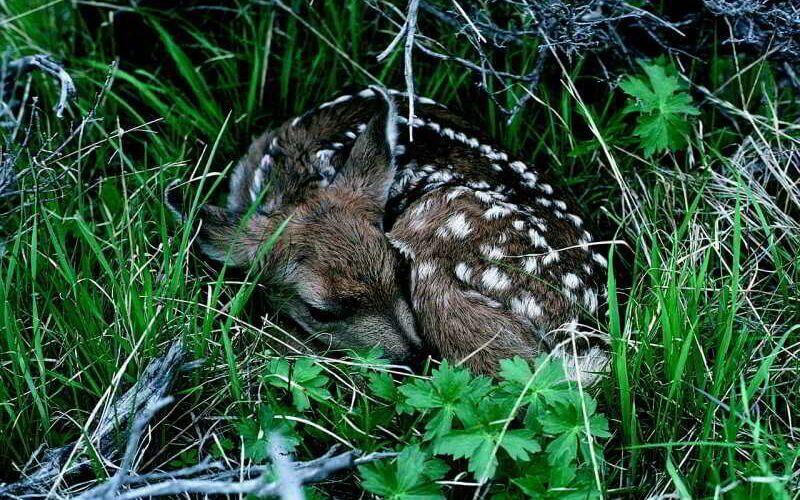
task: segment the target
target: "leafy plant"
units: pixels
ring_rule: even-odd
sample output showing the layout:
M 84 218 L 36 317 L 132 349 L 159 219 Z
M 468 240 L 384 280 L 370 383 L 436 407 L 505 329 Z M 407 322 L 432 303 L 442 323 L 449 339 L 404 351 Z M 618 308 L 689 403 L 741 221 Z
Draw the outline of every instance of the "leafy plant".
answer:
M 292 397 L 293 404 L 298 411 L 304 411 L 311 407 L 310 400 L 323 401 L 331 397 L 330 393 L 325 387 L 329 379 L 322 374 L 323 368 L 310 358 L 301 358 L 291 366 L 285 358 L 276 358 L 269 363 L 264 379 L 272 386 L 288 390 Z
M 693 105 L 691 95 L 686 92 L 686 87 L 678 77 L 674 67 L 666 65 L 662 59 L 652 63 L 639 61 L 645 76 L 628 76 L 619 86 L 631 98 L 624 110 L 625 113 L 638 113 L 637 122 L 634 133 L 640 140 L 640 144 L 647 156 L 668 150 L 676 150 L 686 145 L 691 122 L 690 117 L 699 115 L 699 109 Z
M 463 408 L 458 417 L 465 429 L 448 432 L 436 442 L 434 449 L 437 454 L 446 454 L 458 458 L 466 458 L 469 462 L 468 468 L 478 480 L 482 481 L 494 477 L 498 464 L 497 453 L 501 448 L 511 459 L 525 462 L 529 461 L 531 455 L 541 450 L 534 431 L 525 428 L 509 430 L 505 426 L 509 419 L 509 407 L 501 403 L 485 399 L 474 408 Z
M 544 495 L 554 491 L 587 498 L 598 491 L 593 472 L 602 473 L 602 441 L 610 436 L 606 419 L 598 413 L 596 401 L 567 381 L 559 361 L 541 357 L 533 366 L 518 357 L 501 362 L 500 381 L 495 382 L 444 362 L 428 379 L 414 379 L 395 388 L 392 378 L 385 374 L 368 375 L 371 390 L 388 404 L 393 405 L 397 414 L 410 413 L 418 415 L 427 432 L 422 436 L 431 446 L 414 445 L 412 449 L 421 471 L 424 457 L 442 456 L 466 460 L 467 468 L 478 482 L 494 481 L 509 482 L 523 493 Z M 365 489 L 394 498 L 417 498 L 407 489 L 418 486 L 419 476 L 410 476 L 411 483 L 401 486 L 395 475 L 400 473 L 399 462 L 397 466 L 376 465 L 367 470 Z M 595 453 L 592 457 L 587 432 L 592 436 Z M 536 470 L 535 476 L 523 471 Z M 406 456 L 404 467 L 410 462 Z
M 429 412 L 427 421 L 425 439 L 433 439 L 441 437 L 451 431 L 453 418 L 456 414 L 466 412 L 479 399 L 487 395 L 490 389 L 489 379 L 485 377 L 474 377 L 465 369 L 452 368 L 448 362 L 444 360 L 439 369 L 434 370 L 431 380 L 415 380 L 400 387 L 400 391 L 406 398 L 406 403 L 415 409 Z
M 280 435 L 282 448 L 288 452 L 293 452 L 300 442 L 294 431 L 292 422 L 282 419 L 276 418 L 272 408 L 266 404 L 262 404 L 259 408 L 257 419 L 244 418 L 236 424 L 236 428 L 243 441 L 245 456 L 257 463 L 263 463 L 269 456 L 269 446 L 271 436 Z
M 377 462 L 358 467 L 362 478 L 362 486 L 368 491 L 389 499 L 414 499 L 419 500 L 443 498 L 440 486 L 434 482 L 442 478 L 450 468 L 442 461 L 435 458 L 431 458 L 417 444 L 405 448 L 398 456 L 394 463 L 386 462 Z

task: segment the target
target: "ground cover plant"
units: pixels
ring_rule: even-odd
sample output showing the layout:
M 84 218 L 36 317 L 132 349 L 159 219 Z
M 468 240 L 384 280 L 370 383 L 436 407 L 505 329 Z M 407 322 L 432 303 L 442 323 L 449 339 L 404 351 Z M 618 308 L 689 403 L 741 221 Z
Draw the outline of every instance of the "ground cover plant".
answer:
M 105 408 L 178 338 L 195 364 L 175 380 L 172 403 L 156 414 L 135 453 L 136 472 L 178 470 L 212 459 L 230 470 L 273 463 L 276 442 L 298 460 L 313 460 L 334 445 L 366 452 L 397 452 L 304 487 L 306 496 L 413 498 L 625 497 L 794 498 L 800 488 L 798 417 L 800 413 L 800 293 L 800 166 L 797 62 L 800 13 L 791 2 L 706 1 L 686 6 L 657 2 L 401 2 L 206 2 L 1 0 L 2 67 L 24 56 L 47 53 L 73 76 L 78 93 L 58 119 L 59 84 L 51 75 L 33 71 L 1 87 L 0 130 L 0 482 L 15 482 L 43 453 L 86 436 Z M 434 97 L 481 125 L 511 152 L 519 153 L 577 199 L 586 219 L 601 230 L 609 262 L 608 307 L 597 328 L 609 337 L 613 358 L 607 374 L 592 388 L 568 383 L 552 360 L 505 360 L 496 379 L 474 376 L 463 368 L 433 359 L 417 375 L 383 360 L 379 351 L 338 353 L 295 350 L 297 331 L 278 314 L 286 291 L 206 263 L 190 253 L 191 225 L 177 224 L 161 200 L 170 181 L 190 181 L 197 189 L 190 206 L 225 197 L 225 176 L 252 136 L 350 87 L 379 82 L 405 91 L 410 77 L 416 94 Z M 92 465 L 78 480 L 62 478 L 49 492 L 66 497 L 114 476 L 121 455 L 105 457 L 90 446 L 80 451 Z M 408 44 L 407 11 L 416 8 L 415 40 Z M 399 43 L 377 60 L 399 32 Z

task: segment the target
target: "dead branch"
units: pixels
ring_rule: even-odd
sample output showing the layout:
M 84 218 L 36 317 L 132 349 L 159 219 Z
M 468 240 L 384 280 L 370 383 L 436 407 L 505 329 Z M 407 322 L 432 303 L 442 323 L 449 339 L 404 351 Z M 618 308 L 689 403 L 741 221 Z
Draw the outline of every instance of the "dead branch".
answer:
M 135 384 L 119 398 L 107 406 L 107 410 L 101 414 L 97 424 L 86 439 L 81 439 L 59 448 L 43 450 L 41 457 L 32 457 L 30 462 L 37 466 L 32 470 L 23 472 L 23 478 L 17 482 L 0 487 L 0 497 L 34 497 L 46 496 L 50 490 L 57 487 L 57 483 L 63 478 L 80 474 L 86 472 L 90 466 L 90 460 L 85 451 L 91 447 L 100 457 L 112 458 L 118 454 L 118 444 L 125 441 L 133 416 L 138 423 L 145 417 L 152 418 L 172 384 L 176 373 L 183 363 L 185 352 L 182 341 L 176 341 L 170 347 L 164 356 L 155 359 L 148 364 Z
M 165 355 L 152 361 L 143 371 L 137 383 L 107 408 L 86 442 L 80 440 L 55 450 L 46 450 L 40 460 L 31 459 L 38 464 L 18 482 L 0 487 L 0 498 L 71 498 L 76 500 L 137 499 L 188 494 L 277 496 L 293 500 L 301 498 L 301 486 L 322 481 L 339 471 L 351 469 L 371 461 L 394 457 L 396 453 L 375 453 L 364 455 L 357 449 L 339 453 L 336 445 L 321 457 L 305 462 L 294 462 L 284 450 L 281 436 L 273 435 L 270 439 L 271 465 L 256 465 L 226 468 L 219 462 L 206 459 L 195 465 L 171 471 L 137 474 L 134 466 L 137 456 L 142 450 L 143 436 L 157 413 L 173 402 L 173 398 L 166 395 L 179 369 L 193 368 L 197 363 L 183 363 L 185 352 L 182 341 L 175 341 Z M 58 488 L 63 479 L 69 479 L 88 471 L 90 464 L 87 451 L 91 447 L 104 462 L 120 456 L 116 471 L 111 477 L 80 493 L 64 494 Z M 124 441 L 124 451 L 120 454 L 120 449 Z
M 0 103 L 5 103 L 10 110 L 11 106 L 7 104 L 15 86 L 19 79 L 31 72 L 38 69 L 56 78 L 60 85 L 59 99 L 55 107 L 57 117 L 62 118 L 68 102 L 76 95 L 76 88 L 71 77 L 62 66 L 51 59 L 48 55 L 38 54 L 17 59 L 0 66 Z
M 123 481 L 129 485 L 136 483 L 145 485 L 118 492 L 108 490 L 105 485 L 89 491 L 76 498 L 82 500 L 98 500 L 105 499 L 132 500 L 163 496 L 194 494 L 205 495 L 253 495 L 258 497 L 279 496 L 286 499 L 295 499 L 300 486 L 324 481 L 339 471 L 352 469 L 360 465 L 381 459 L 395 457 L 395 453 L 375 453 L 362 456 L 360 451 L 354 450 L 335 454 L 336 446 L 321 457 L 307 462 L 291 462 L 284 457 L 284 465 L 278 467 L 277 480 L 269 481 L 274 468 L 265 466 L 253 466 L 207 473 L 194 477 L 184 469 L 172 472 L 169 478 L 163 473 L 158 474 L 157 478 L 146 474 L 129 478 Z M 217 461 L 205 464 L 205 470 L 222 467 Z
M 415 117 L 414 107 L 415 103 L 415 94 L 413 72 L 412 56 L 417 28 L 417 19 L 420 0 L 409 0 L 407 10 L 406 19 L 398 33 L 386 49 L 377 56 L 377 61 L 382 61 L 390 54 L 403 38 L 405 38 L 404 51 L 404 75 L 408 100 L 408 106 L 409 140 L 413 142 L 413 129 L 412 124 Z

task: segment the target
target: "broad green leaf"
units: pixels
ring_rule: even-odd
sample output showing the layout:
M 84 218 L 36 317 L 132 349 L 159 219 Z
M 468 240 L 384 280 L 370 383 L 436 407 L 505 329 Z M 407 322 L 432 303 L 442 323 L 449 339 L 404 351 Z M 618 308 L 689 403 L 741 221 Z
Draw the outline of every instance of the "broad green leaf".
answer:
M 667 74 L 666 68 L 663 64 L 640 62 L 646 77 L 630 76 L 621 82 L 620 86 L 632 99 L 626 107 L 624 112 L 638 112 L 638 118 L 634 134 L 639 137 L 646 156 L 668 150 L 676 150 L 685 146 L 690 127 L 689 117 L 699 115 L 699 110 L 693 104 L 691 96 L 685 91 L 685 87 L 676 75 Z
M 386 461 L 375 462 L 358 467 L 362 480 L 362 485 L 365 490 L 389 499 L 420 500 L 429 500 L 443 498 L 440 487 L 435 481 L 441 479 L 447 471 L 447 466 L 437 459 L 429 458 L 419 445 L 413 445 L 405 448 L 393 463 Z

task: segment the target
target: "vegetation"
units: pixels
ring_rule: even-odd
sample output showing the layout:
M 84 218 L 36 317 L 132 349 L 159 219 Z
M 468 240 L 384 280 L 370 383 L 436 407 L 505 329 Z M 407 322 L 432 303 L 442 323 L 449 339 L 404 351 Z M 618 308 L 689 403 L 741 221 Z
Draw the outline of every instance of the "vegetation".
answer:
M 599 57 L 550 53 L 535 88 L 520 81 L 501 89 L 493 79 L 480 89 L 473 69 L 414 51 L 416 92 L 444 103 L 480 124 L 509 150 L 536 165 L 579 202 L 587 219 L 605 235 L 610 263 L 608 309 L 598 328 L 611 337 L 611 370 L 595 388 L 565 384 L 559 367 L 548 361 L 506 360 L 496 381 L 433 359 L 422 376 L 385 363 L 380 352 L 285 354 L 283 338 L 298 335 L 279 315 L 282 291 L 255 277 L 212 268 L 189 253 L 192 227 L 175 223 L 162 203 L 165 187 L 175 179 L 192 180 L 194 206 L 224 195 L 225 176 L 253 135 L 341 91 L 345 85 L 362 86 L 376 81 L 404 89 L 403 48 L 376 62 L 399 28 L 362 0 L 276 3 L 242 0 L 163 8 L 157 2 L 0 0 L 0 39 L 8 59 L 44 52 L 63 62 L 76 84 L 79 96 L 60 121 L 51 111 L 59 89 L 46 75 L 33 74 L 18 84 L 19 115 L 2 125 L 4 156 L 14 159 L 18 192 L 0 200 L 0 480 L 13 481 L 37 447 L 62 445 L 81 435 L 110 398 L 130 386 L 143 366 L 175 338 L 183 338 L 202 367 L 182 376 L 175 408 L 155 428 L 138 468 L 170 470 L 213 456 L 230 463 L 266 462 L 269 436 L 276 430 L 296 457 L 311 460 L 336 442 L 368 451 L 396 450 L 399 457 L 361 466 L 356 472 L 306 489 L 308 495 L 356 496 L 365 492 L 389 498 L 432 498 L 452 496 L 579 498 L 676 495 L 680 497 L 793 498 L 800 488 L 800 304 L 797 287 L 800 279 L 800 104 L 784 61 L 736 49 L 723 16 L 703 28 L 701 58 L 665 50 L 656 42 L 636 63 L 614 62 L 609 73 Z M 494 62 L 497 70 L 528 72 L 545 48 L 534 38 L 508 47 Z M 426 26 L 423 8 L 420 29 L 455 54 L 466 54 L 464 36 Z M 95 477 L 108 477 L 114 470 L 96 459 Z M 500 107 L 512 109 L 524 97 L 525 103 L 510 119 Z

